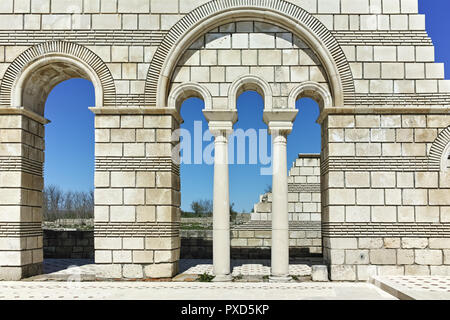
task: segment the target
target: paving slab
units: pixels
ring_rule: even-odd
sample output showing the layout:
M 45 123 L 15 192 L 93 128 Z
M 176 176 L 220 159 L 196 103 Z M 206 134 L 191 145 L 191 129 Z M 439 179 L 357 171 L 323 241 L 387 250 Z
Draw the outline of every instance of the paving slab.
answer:
M 44 274 L 26 279 L 24 281 L 92 281 L 96 279 L 96 266 L 93 260 L 79 259 L 44 259 Z M 262 281 L 264 277 L 270 276 L 270 260 L 262 260 L 256 259 L 254 260 L 231 260 L 232 276 L 238 279 L 243 278 L 243 281 Z M 182 259 L 180 262 L 180 274 L 173 279 L 175 281 L 194 281 L 199 275 L 206 274 L 213 275 L 213 267 L 212 260 L 188 259 Z M 307 259 L 297 261 L 289 266 L 290 275 L 302 279 L 310 280 L 311 276 L 311 265 L 317 263 Z
M 442 276 L 372 276 L 369 282 L 390 294 L 402 300 L 450 300 L 450 277 Z
M 373 285 L 368 283 L 293 283 L 284 284 L 268 283 L 199 283 L 177 282 L 154 283 L 150 282 L 0 282 L 0 300 L 136 300 L 185 300 L 188 296 L 189 300 L 319 300 L 395 300 L 396 298 Z

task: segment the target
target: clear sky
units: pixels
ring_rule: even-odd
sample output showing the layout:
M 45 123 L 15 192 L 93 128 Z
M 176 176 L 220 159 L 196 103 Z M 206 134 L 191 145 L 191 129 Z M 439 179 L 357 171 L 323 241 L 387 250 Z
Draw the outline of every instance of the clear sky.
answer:
M 88 80 L 73 79 L 60 84 L 52 90 L 47 101 L 45 115 L 52 122 L 46 126 L 46 148 L 45 179 L 46 185 L 54 184 L 60 186 L 65 190 L 87 191 L 93 188 L 94 164 L 94 116 L 87 107 L 93 106 L 95 102 L 93 86 Z M 292 134 L 288 137 L 288 168 L 292 165 L 299 153 L 320 153 L 320 126 L 314 122 L 319 114 L 317 103 L 309 99 L 302 99 L 296 104 L 299 111 Z M 237 210 L 249 212 L 271 181 L 271 176 L 260 174 L 262 165 L 243 165 L 235 164 L 230 166 L 230 198 Z M 426 14 L 427 30 L 436 48 L 436 61 L 450 64 L 450 43 L 448 34 L 450 30 L 450 20 L 447 15 L 450 10 L 450 0 L 419 0 L 419 12 Z M 202 199 L 212 199 L 213 166 L 204 164 L 200 165 L 192 165 L 183 164 L 181 168 L 182 198 L 182 210 L 189 210 L 192 201 Z M 246 92 L 238 98 L 238 113 L 239 119 L 234 129 L 265 129 L 268 127 L 262 122 L 263 100 L 256 92 Z M 207 130 L 207 124 L 201 111 L 203 107 L 202 101 L 194 98 L 186 101 L 183 105 L 181 113 L 185 121 L 182 127 L 193 133 L 194 121 L 202 121 L 203 132 Z M 450 67 L 446 67 L 446 78 L 450 79 Z M 266 141 L 270 147 L 270 135 Z M 204 148 L 209 144 L 205 141 Z

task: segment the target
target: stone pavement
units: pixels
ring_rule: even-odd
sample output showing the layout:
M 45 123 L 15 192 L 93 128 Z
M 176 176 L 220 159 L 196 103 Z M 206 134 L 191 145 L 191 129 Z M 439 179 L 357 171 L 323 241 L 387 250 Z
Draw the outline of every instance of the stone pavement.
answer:
M 370 283 L 292 283 L 286 284 L 264 283 L 197 283 L 175 282 L 156 283 L 150 282 L 0 282 L 0 300 L 34 300 L 38 299 L 57 300 L 186 300 L 308 300 L 391 300 L 395 298 Z
M 74 279 L 80 276 L 82 280 L 90 281 L 95 279 L 96 267 L 93 260 L 77 259 L 44 259 L 44 275 L 31 278 L 30 280 L 66 280 L 68 276 Z M 270 275 L 270 260 L 232 260 L 232 273 L 233 277 L 244 276 L 262 277 Z M 206 273 L 211 275 L 213 271 L 212 260 L 188 259 L 182 259 L 180 262 L 180 274 L 187 275 L 200 275 Z M 300 277 L 311 277 L 311 265 L 321 264 L 321 259 L 313 258 L 306 258 L 291 262 L 290 267 L 290 275 Z
M 446 277 L 442 276 L 438 277 L 434 276 L 375 276 L 370 279 L 370 282 L 390 294 L 402 300 L 450 300 L 450 277 Z
M 249 299 L 268 300 L 329 300 L 369 300 L 390 299 L 413 300 L 450 300 L 450 277 L 377 276 L 372 277 L 369 283 L 341 282 L 316 283 L 312 282 L 296 282 L 281 284 L 263 282 L 263 277 L 270 275 L 270 260 L 232 260 L 233 274 L 236 282 L 226 283 L 204 283 L 194 282 L 197 276 L 204 273 L 212 274 L 212 260 L 185 259 L 180 261 L 180 275 L 168 282 L 95 282 L 95 265 L 92 260 L 56 259 L 46 259 L 44 265 L 44 275 L 18 282 L 0 282 L 0 300 L 20 299 L 83 300 L 91 299 L 158 300 L 182 300 L 188 298 L 194 300 L 216 300 L 220 299 L 233 300 Z M 290 264 L 290 275 L 309 280 L 311 275 L 311 266 L 321 262 L 314 258 L 299 260 Z

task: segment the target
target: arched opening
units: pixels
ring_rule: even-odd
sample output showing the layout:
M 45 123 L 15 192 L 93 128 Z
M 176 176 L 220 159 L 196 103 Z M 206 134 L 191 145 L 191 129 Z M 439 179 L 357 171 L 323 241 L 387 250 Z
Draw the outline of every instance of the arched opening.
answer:
M 29 161 L 33 163 L 36 169 L 32 173 L 32 180 L 43 182 L 38 184 L 33 182 L 29 198 L 23 204 L 30 206 L 34 221 L 43 221 L 44 231 L 43 236 L 39 237 L 33 251 L 33 266 L 43 265 L 43 272 L 52 275 L 62 273 L 67 274 L 66 269 L 74 265 L 88 265 L 93 263 L 94 253 L 94 143 L 95 139 L 94 126 L 94 116 L 88 108 L 94 106 L 102 106 L 103 98 L 103 89 L 99 78 L 96 73 L 89 65 L 77 58 L 63 54 L 49 54 L 38 57 L 26 65 L 15 80 L 11 93 L 11 105 L 23 108 L 30 117 L 25 138 L 22 143 Z M 34 123 L 30 118 L 42 119 L 50 117 L 50 121 L 44 129 L 44 121 Z M 33 275 L 40 272 L 30 271 Z
M 213 139 L 208 130 L 208 124 L 202 112 L 205 108 L 205 103 L 202 98 L 198 98 L 198 93 L 194 93 L 190 98 L 179 98 L 180 113 L 184 123 L 180 125 L 180 179 L 181 201 L 181 228 L 180 232 L 181 242 L 180 256 L 181 260 L 180 269 L 181 273 L 192 267 L 191 259 L 203 259 L 212 260 L 212 237 L 211 233 L 213 208 L 213 196 L 212 183 L 214 176 L 214 171 L 212 153 Z
M 44 117 L 53 120 L 46 126 L 45 147 L 43 205 L 44 235 L 44 273 L 60 272 L 71 265 L 87 265 L 93 263 L 94 253 L 93 227 L 94 223 L 94 143 L 95 139 L 94 128 L 94 114 L 87 108 L 95 103 L 95 91 L 92 83 L 84 79 L 74 78 L 57 84 L 45 95 L 34 97 L 30 94 L 23 93 L 30 105 L 37 99 L 45 99 Z
M 288 192 L 290 229 L 291 255 L 291 259 L 298 257 L 312 257 L 321 258 L 322 250 L 321 223 L 321 164 L 322 148 L 323 144 L 322 139 L 322 130 L 321 125 L 316 122 L 320 114 L 321 109 L 320 104 L 317 100 L 300 94 L 296 99 L 295 105 L 299 112 L 293 126 L 293 130 L 291 134 L 288 138 L 288 164 L 292 164 L 288 174 Z
M 296 102 L 302 98 L 311 98 L 317 100 L 315 117 L 305 128 L 315 125 L 319 128 L 318 144 L 314 150 L 298 151 L 298 146 L 288 147 L 289 154 L 296 154 L 288 162 L 297 163 L 299 152 L 317 153 L 309 156 L 309 166 L 313 162 L 311 177 L 304 176 L 305 182 L 300 186 L 310 193 L 309 200 L 300 199 L 300 191 L 291 192 L 289 215 L 292 221 L 302 222 L 301 231 L 293 230 L 292 235 L 304 234 L 303 238 L 291 240 L 292 258 L 313 254 L 320 255 L 321 249 L 320 222 L 320 126 L 315 123 L 321 110 L 332 107 L 334 102 L 330 92 L 333 88 L 326 65 L 319 57 L 317 51 L 295 33 L 277 23 L 262 22 L 257 19 L 242 19 L 214 28 L 210 27 L 187 46 L 173 61 L 173 70 L 166 77 L 170 79 L 168 107 L 176 110 L 180 104 L 173 96 L 176 91 L 182 99 L 191 96 L 204 98 L 207 118 L 217 110 L 215 120 L 230 121 L 216 116 L 222 112 L 228 115 L 237 111 L 239 120 L 234 126 L 233 135 L 239 132 L 243 152 L 239 152 L 235 137 L 231 136 L 229 140 L 230 170 L 230 201 L 238 212 L 254 210 L 241 226 L 233 226 L 231 232 L 231 246 L 232 258 L 251 259 L 259 258 L 267 262 L 266 267 L 270 268 L 272 243 L 271 188 L 273 177 L 271 143 L 272 136 L 267 131 L 270 122 L 273 129 L 279 126 L 289 131 L 296 112 Z M 201 88 L 206 88 L 211 95 L 211 110 L 207 106 L 206 100 Z M 310 142 L 307 131 L 299 138 L 288 136 L 288 141 L 302 140 Z M 303 212 L 295 202 L 308 201 L 307 212 Z M 260 144 L 267 145 L 263 153 L 269 163 L 262 162 Z M 316 226 L 316 234 L 312 236 L 310 225 Z M 259 129 L 265 130 L 265 138 L 261 137 Z M 297 200 L 292 198 L 296 192 Z
M 13 87 L 11 95 L 12 106 L 21 106 L 39 115 L 43 116 L 45 112 L 45 104 L 50 93 L 55 86 L 67 80 L 77 78 L 88 80 L 93 83 L 95 94 L 94 103 L 92 106 L 103 106 L 103 90 L 101 81 L 94 70 L 88 65 L 82 61 L 76 58 L 63 55 L 49 55 L 44 58 L 41 57 L 33 61 L 27 66 L 17 79 Z

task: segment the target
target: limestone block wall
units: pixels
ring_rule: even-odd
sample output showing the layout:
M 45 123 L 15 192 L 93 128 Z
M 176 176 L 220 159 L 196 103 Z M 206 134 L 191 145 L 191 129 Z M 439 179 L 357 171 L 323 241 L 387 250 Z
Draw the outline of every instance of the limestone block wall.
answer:
M 440 170 L 439 164 L 429 160 L 438 142 L 447 134 L 450 123 L 450 115 L 440 115 L 407 114 L 399 115 L 335 115 L 328 117 L 326 136 L 329 142 L 327 154 L 328 161 L 322 166 L 325 191 L 323 234 L 324 238 L 324 257 L 331 264 L 332 276 L 335 280 L 364 280 L 371 274 L 448 275 L 450 269 L 448 256 L 450 244 L 448 230 L 450 202 L 450 176 L 448 171 Z M 445 145 L 449 142 L 446 138 Z
M 170 115 L 164 116 L 142 115 L 97 115 L 95 120 L 96 130 L 95 217 L 95 262 L 103 266 L 105 276 L 116 278 L 124 277 L 139 278 L 148 278 L 171 277 L 177 272 L 177 262 L 179 258 L 180 240 L 179 236 L 180 218 L 180 193 L 179 166 L 173 162 L 171 137 L 174 126 L 178 126 Z
M 288 181 L 288 197 L 289 221 L 321 221 L 321 199 L 320 176 L 320 155 L 312 154 L 300 154 L 298 158 L 293 164 L 289 172 Z M 254 211 L 252 214 L 252 220 L 263 221 L 271 221 L 272 211 L 272 193 L 261 195 L 261 201 L 254 206 Z
M 63 259 L 94 259 L 94 232 L 90 231 L 64 230 L 57 230 L 45 229 L 44 232 L 43 244 L 44 250 L 44 258 Z
M 445 248 L 438 248 L 434 239 L 448 239 L 449 178 L 440 162 L 448 158 L 450 82 L 444 79 L 444 65 L 435 62 L 433 45 L 425 29 L 425 16 L 418 13 L 418 0 L 309 0 L 273 1 L 235 0 L 2 0 L 0 4 L 0 177 L 0 278 L 19 278 L 39 272 L 42 258 L 41 201 L 45 99 L 55 84 L 74 77 L 86 78 L 94 83 L 96 98 L 96 206 L 96 258 L 112 276 L 167 276 L 175 273 L 178 247 L 179 187 L 177 167 L 169 157 L 172 144 L 166 136 L 182 122 L 176 109 L 167 109 L 167 98 L 172 90 L 186 81 L 197 82 L 211 94 L 211 109 L 225 109 L 231 106 L 227 88 L 242 75 L 254 74 L 268 83 L 273 95 L 264 95 L 266 105 L 275 109 L 288 108 L 290 90 L 308 81 L 315 81 L 324 90 L 301 93 L 318 100 L 322 110 L 319 121 L 322 125 L 321 195 L 325 254 L 334 279 L 365 280 L 370 269 L 382 273 L 446 273 L 449 269 Z M 374 249 L 359 247 L 365 238 L 383 239 L 383 245 Z M 427 240 L 426 248 L 407 248 L 411 244 L 402 244 L 404 239 Z M 401 260 L 398 255 L 402 249 L 414 251 L 414 260 Z M 238 89 L 264 91 L 255 83 L 248 83 Z M 400 239 L 400 248 L 390 249 L 399 242 L 386 244 L 384 239 Z M 328 91 L 330 101 L 324 102 L 323 91 Z M 388 255 L 389 260 L 380 260 L 378 254 Z M 185 98 L 202 94 L 187 92 Z
M 185 52 L 179 61 L 172 79 L 172 91 L 180 84 L 188 82 L 194 82 L 202 84 L 208 89 L 212 96 L 212 103 L 214 108 L 222 108 L 227 106 L 230 88 L 231 84 L 240 77 L 246 75 L 252 75 L 260 77 L 269 83 L 273 92 L 273 107 L 282 108 L 287 105 L 287 97 L 295 86 L 304 81 L 314 81 L 327 87 L 327 76 L 319 59 L 304 41 L 282 28 L 269 23 L 261 22 L 246 21 L 222 25 L 209 31 L 197 39 Z
M 37 117 L 33 118 L 21 115 L 0 115 L 0 279 L 11 280 L 30 276 L 42 271 L 43 251 L 43 237 L 41 225 L 42 217 L 42 200 L 44 148 L 44 128 L 42 120 Z

